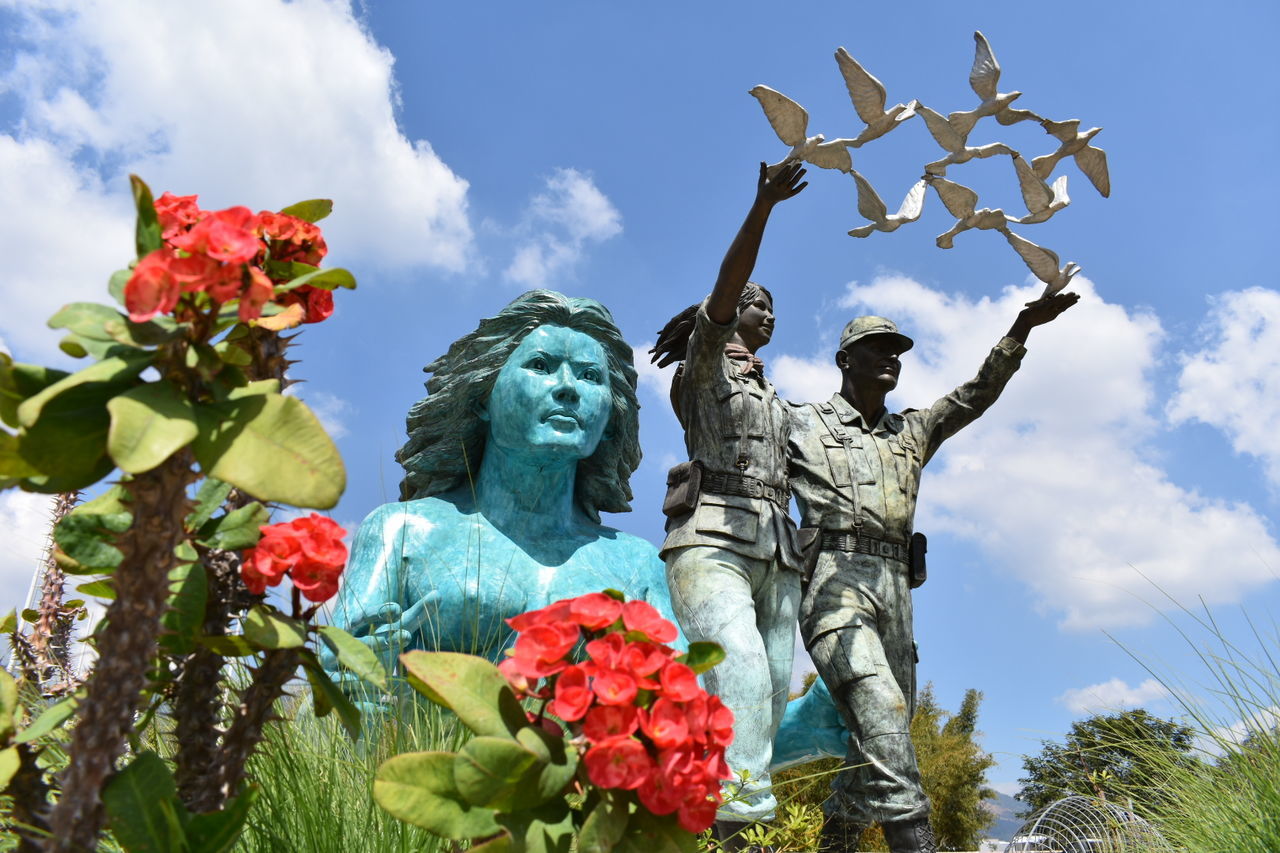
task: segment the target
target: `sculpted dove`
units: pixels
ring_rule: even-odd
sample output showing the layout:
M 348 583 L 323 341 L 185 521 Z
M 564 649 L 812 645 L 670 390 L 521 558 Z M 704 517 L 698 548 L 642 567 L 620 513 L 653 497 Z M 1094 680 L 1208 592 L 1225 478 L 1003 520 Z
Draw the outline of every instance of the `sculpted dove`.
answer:
M 939 248 L 948 249 L 953 247 L 954 236 L 964 231 L 976 228 L 985 230 L 994 229 L 1004 229 L 1007 218 L 1001 209 L 977 208 L 978 194 L 969 188 L 940 177 L 927 175 L 925 179 L 935 189 L 946 208 L 958 220 L 953 227 L 936 238 L 936 244 Z
M 914 100 L 905 105 L 899 103 L 886 111 L 886 90 L 879 80 L 864 69 L 844 48 L 839 47 L 835 55 L 855 110 L 867 126 L 855 139 L 847 143 L 849 148 L 856 148 L 887 133 L 899 124 L 914 115 L 918 101 Z
M 948 165 L 963 163 L 976 158 L 985 158 L 1000 154 L 1011 154 L 1016 153 L 1008 146 L 999 142 L 977 147 L 966 147 L 967 133 L 959 133 L 949 119 L 923 105 L 918 105 L 916 111 L 924 120 L 931 134 L 942 148 L 949 152 L 948 156 L 927 165 L 924 170 L 931 175 L 945 175 Z
M 1032 168 L 1039 177 L 1047 179 L 1060 160 L 1068 156 L 1074 156 L 1076 164 L 1103 197 L 1109 197 L 1110 183 L 1105 151 L 1089 144 L 1091 139 L 1100 132 L 1102 128 L 1096 127 L 1084 132 L 1079 131 L 1080 120 L 1076 119 L 1060 122 L 1043 119 L 1041 123 L 1046 132 L 1063 142 L 1058 150 L 1050 154 L 1035 158 L 1032 162 Z
M 808 113 L 804 108 L 786 96 L 766 86 L 758 85 L 749 91 L 760 103 L 774 131 L 785 144 L 791 146 L 791 150 L 783 160 L 767 168 L 771 178 L 787 161 L 802 160 L 823 168 L 833 168 L 848 173 L 852 168 L 852 160 L 846 145 L 853 140 L 839 139 L 826 142 L 823 135 L 807 136 Z
M 951 112 L 947 118 L 958 134 L 965 138 L 981 117 L 994 115 L 1003 126 L 1030 119 L 1039 120 L 1039 116 L 1028 110 L 1013 110 L 1008 106 L 1022 94 L 1018 91 L 1001 94 L 997 90 L 1001 69 L 988 42 L 981 32 L 975 30 L 975 58 L 969 77 L 970 86 L 981 100 L 979 106 L 971 110 Z
M 921 215 L 925 193 L 925 180 L 920 180 L 910 188 L 896 214 L 888 214 L 886 206 L 876 191 L 861 174 L 854 170 L 852 174 L 857 184 L 858 192 L 858 210 L 863 217 L 870 220 L 872 224 L 855 228 L 847 232 L 852 237 L 866 237 L 874 231 L 892 232 L 905 223 L 917 220 Z
M 1069 205 L 1070 200 L 1067 194 L 1067 175 L 1061 175 L 1050 187 L 1019 154 L 1015 153 L 1013 159 L 1022 195 L 1029 214 L 1020 218 L 1008 217 L 1008 221 L 1023 224 L 1031 224 L 1045 222 L 1058 211 Z
M 1059 256 L 1049 249 L 1039 246 L 1005 228 L 1002 231 L 1010 244 L 1021 257 L 1036 277 L 1047 285 L 1039 299 L 1044 299 L 1060 292 L 1067 286 L 1071 279 L 1082 267 L 1071 261 L 1059 269 Z

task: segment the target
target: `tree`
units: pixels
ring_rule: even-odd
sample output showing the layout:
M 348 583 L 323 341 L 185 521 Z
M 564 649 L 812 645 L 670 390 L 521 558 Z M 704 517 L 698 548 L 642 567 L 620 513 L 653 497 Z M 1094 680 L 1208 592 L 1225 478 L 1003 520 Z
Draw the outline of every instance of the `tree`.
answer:
M 975 741 L 977 716 L 983 693 L 975 689 L 967 689 L 957 714 L 951 715 L 938 706 L 931 685 L 926 685 L 919 695 L 911 732 L 925 788 L 933 809 L 931 818 L 940 850 L 973 850 L 979 845 L 983 831 L 994 821 L 994 816 L 982 807 L 982 800 L 995 798 L 995 792 L 985 786 L 985 771 L 996 763 Z
M 1019 780 L 1022 787 L 1016 798 L 1027 805 L 1026 816 L 1063 797 L 1075 794 L 1115 800 L 1138 811 L 1159 801 L 1162 789 L 1161 779 L 1174 769 L 1189 766 L 1196 760 L 1189 754 L 1194 742 L 1191 728 L 1154 716 L 1140 708 L 1107 715 L 1098 715 L 1073 723 L 1064 743 L 1043 740 L 1040 755 L 1023 757 L 1023 766 L 1027 775 Z

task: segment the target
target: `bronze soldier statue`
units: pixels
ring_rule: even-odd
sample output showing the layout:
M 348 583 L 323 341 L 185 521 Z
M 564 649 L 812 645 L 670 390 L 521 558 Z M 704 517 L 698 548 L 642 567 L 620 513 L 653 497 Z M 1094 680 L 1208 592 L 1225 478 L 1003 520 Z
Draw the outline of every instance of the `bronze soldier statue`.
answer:
M 774 738 L 787 705 L 800 586 L 799 557 L 789 505 L 786 471 L 788 407 L 776 394 L 756 353 L 771 339 L 774 322 L 771 294 L 749 280 L 772 206 L 802 191 L 800 164 L 788 164 L 770 179 L 762 162 L 756 198 L 724 260 L 710 296 L 673 318 L 658 336 L 653 359 L 661 365 L 684 361 L 673 384 L 672 403 L 684 428 L 689 461 L 672 469 L 664 512 L 669 516 L 662 550 L 673 609 L 688 640 L 718 642 L 726 651 L 725 661 L 704 675 L 705 685 L 735 713 L 735 739 L 726 752 L 727 764 L 740 778 L 727 786 L 716 828 L 723 850 L 743 850 L 742 831 L 752 823 L 772 818 L 776 807 L 769 774 Z
M 914 345 L 889 319 L 871 316 L 858 317 L 845 326 L 835 358 L 842 375 L 841 389 L 827 402 L 790 406 L 790 480 L 801 515 L 800 540 L 805 549 L 805 580 L 799 617 L 802 639 L 851 732 L 846 765 L 832 783 L 832 795 L 825 801 L 821 851 L 836 853 L 856 850 L 860 836 L 871 822 L 880 822 L 893 853 L 937 850 L 909 730 L 915 702 L 917 658 L 912 633 L 912 588 L 923 582 L 923 537 L 912 533 L 921 470 L 945 440 L 978 417 L 994 402 L 1020 364 L 1031 328 L 1051 321 L 1079 300 L 1070 292 L 1029 303 L 988 356 L 976 376 L 926 409 L 887 413 L 883 401 L 899 380 L 899 355 Z

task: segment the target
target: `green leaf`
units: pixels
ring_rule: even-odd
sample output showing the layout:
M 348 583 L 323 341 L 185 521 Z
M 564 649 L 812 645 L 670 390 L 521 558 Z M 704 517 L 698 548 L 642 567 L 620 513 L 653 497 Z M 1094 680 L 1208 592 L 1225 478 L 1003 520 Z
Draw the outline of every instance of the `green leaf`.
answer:
M 33 608 L 27 608 L 22 611 L 21 615 L 23 620 L 31 624 L 34 624 L 39 621 L 40 615 L 38 610 Z
M 245 640 L 262 650 L 300 648 L 304 646 L 307 636 L 305 625 L 297 620 L 288 617 L 261 604 L 255 604 L 249 611 L 243 622 Z
M 90 582 L 76 586 L 77 591 L 86 595 L 109 600 L 115 600 L 116 594 L 114 583 L 108 579 L 103 579 Z
M 707 671 L 724 660 L 725 654 L 724 649 L 714 642 L 695 642 L 690 644 L 687 653 L 676 658 L 678 662 L 683 663 L 699 674 Z
M 470 804 L 462 797 L 454 783 L 453 772 L 454 754 L 447 752 L 417 752 L 396 756 L 383 763 L 379 768 L 374 781 L 374 798 L 381 807 L 400 820 L 419 826 L 446 838 L 461 840 L 488 836 L 500 831 L 493 810 Z
M 571 853 L 577 832 L 574 824 L 575 812 L 561 802 L 537 809 L 498 815 L 497 822 L 509 831 L 513 839 L 510 849 L 531 853 Z M 489 846 L 478 846 L 471 849 L 489 851 Z
M 11 746 L 0 751 L 0 791 L 4 791 L 8 786 L 21 767 L 21 756 L 17 746 Z
M 199 644 L 224 657 L 244 657 L 256 654 L 259 650 L 241 635 L 202 635 L 196 640 Z
M 0 430 L 0 478 L 12 478 L 19 479 L 40 475 L 40 471 L 32 466 L 19 455 L 19 437 Z
M 162 380 L 130 389 L 116 396 L 106 404 L 111 420 L 107 441 L 107 451 L 117 466 L 126 472 L 136 474 L 153 469 L 194 439 L 198 431 L 194 407 L 184 394 L 167 381 Z
M 590 811 L 584 821 L 578 839 L 578 853 L 610 853 L 622 838 L 627 826 L 629 816 L 627 802 L 602 791 L 602 797 Z
M 324 695 L 324 702 L 336 710 L 344 727 L 353 740 L 358 739 L 361 731 L 361 713 L 340 688 L 330 678 L 319 662 L 314 653 L 309 650 L 304 649 L 301 655 L 301 659 L 309 680 L 314 690 L 318 688 Z
M 462 746 L 455 758 L 453 769 L 454 782 L 460 794 L 470 803 L 504 812 L 516 810 L 518 788 L 526 773 L 537 765 L 538 757 L 512 738 L 479 736 L 472 739 Z
M 75 713 L 80 696 L 70 696 L 46 708 L 31 724 L 16 735 L 14 739 L 17 743 L 31 742 L 52 732 Z
M 209 381 L 223 369 L 224 363 L 216 350 L 208 344 L 198 342 L 189 346 L 186 351 L 185 361 L 187 366 L 197 371 L 202 379 Z
M 114 386 L 134 377 L 148 366 L 152 360 L 151 354 L 140 352 L 112 357 L 58 380 L 22 402 L 18 408 L 18 415 L 21 425 L 29 429 L 35 426 L 45 406 L 51 401 L 70 390 L 85 385 L 100 386 L 104 383 Z
M 183 849 L 185 836 L 179 817 L 180 805 L 173 776 L 167 765 L 154 751 L 144 751 L 112 778 L 102 791 L 102 799 L 115 840 L 130 853 L 178 853 Z
M 20 425 L 17 414 L 18 405 L 23 401 L 69 375 L 67 372 L 30 364 L 14 363 L 7 353 L 0 352 L 0 419 L 9 426 L 16 428 Z
M 58 348 L 73 358 L 83 358 L 90 354 L 91 349 L 85 340 L 74 334 L 69 334 L 59 341 Z M 103 358 L 109 355 L 104 347 L 99 351 L 97 347 L 93 347 L 95 358 Z
M 332 199 L 311 199 L 298 202 L 284 208 L 278 212 L 312 223 L 320 221 L 330 215 L 333 205 Z
M 417 689 L 414 679 L 429 689 L 424 693 L 428 698 L 451 709 L 475 734 L 501 737 L 508 736 L 529 725 L 526 716 L 505 678 L 493 664 L 480 657 L 448 652 L 429 652 L 415 650 L 401 656 L 401 661 L 411 678 L 410 683 Z
M 253 358 L 250 353 L 232 341 L 224 340 L 213 346 L 215 351 L 223 363 L 238 366 L 245 366 L 253 363 Z
M 189 853 L 228 853 L 233 850 L 244 828 L 250 808 L 261 792 L 257 785 L 249 785 L 221 811 L 193 815 L 187 824 L 185 830 Z
M 640 808 L 631 815 L 624 835 L 613 849 L 615 853 L 698 853 L 699 848 L 696 835 L 685 830 L 679 826 L 674 815 L 655 816 Z
M 230 484 L 215 478 L 208 477 L 203 480 L 195 498 L 193 511 L 186 519 L 185 524 L 187 531 L 195 531 L 200 529 L 222 505 L 233 488 Z
M 60 567 L 73 574 L 107 573 L 113 570 L 120 564 L 123 554 L 114 544 L 118 535 L 128 530 L 132 523 L 132 516 L 129 512 L 97 513 L 82 512 L 84 506 L 60 520 L 54 529 L 54 541 L 61 553 L 57 555 Z
M 200 541 L 207 547 L 231 551 L 243 550 L 254 546 L 261 537 L 260 527 L 270 522 L 270 511 L 262 504 L 255 501 L 204 523 L 199 532 Z
M 160 641 L 162 647 L 173 654 L 184 655 L 193 652 L 204 621 L 208 589 L 205 570 L 200 562 L 178 564 L 169 573 L 170 596 L 167 603 L 168 607 L 161 621 L 165 632 Z
M 5 634 L 13 632 L 17 627 L 16 609 L 12 608 L 0 619 L 0 634 Z
M 136 237 L 135 236 L 137 255 L 139 259 L 153 251 L 162 247 L 161 231 L 151 191 L 145 182 L 137 176 L 130 174 L 130 181 L 137 212 Z
M 199 408 L 200 432 L 194 443 L 194 451 L 204 473 L 231 483 L 243 491 L 265 502 L 279 502 L 301 507 L 328 509 L 336 504 L 346 486 L 345 469 L 337 449 L 312 412 L 298 398 L 270 394 L 251 396 L 216 404 L 207 404 Z
M 336 656 L 340 663 L 360 678 L 384 690 L 388 687 L 387 674 L 376 654 L 370 647 L 344 630 L 334 625 L 322 625 L 317 628 L 321 639 Z
M 124 305 L 124 293 L 125 287 L 132 274 L 132 270 L 128 269 L 116 270 L 111 276 L 108 283 L 108 291 L 112 298 L 120 305 Z
M 330 686 L 335 686 L 323 671 L 318 674 L 311 668 L 304 665 L 304 670 L 311 687 L 313 702 L 313 713 L 316 718 L 324 718 L 335 708 L 329 698 L 329 690 L 320 682 L 325 681 L 330 681 Z
M 320 289 L 333 290 L 337 288 L 356 289 L 356 279 L 350 272 L 342 268 L 330 268 L 328 269 L 314 269 L 277 286 L 274 290 L 277 294 L 295 289 L 303 285 L 309 285 Z
M 529 775 L 521 784 L 517 800 L 521 808 L 532 808 L 547 803 L 561 800 L 566 789 L 573 779 L 579 764 L 579 755 L 576 749 L 568 746 L 564 738 L 555 736 L 536 726 L 528 726 L 516 732 L 516 740 L 539 757 L 540 766 L 537 772 Z
M 16 729 L 15 717 L 18 709 L 18 690 L 16 681 L 7 670 L 0 670 L 0 743 L 6 742 Z M 0 784 L 0 792 L 5 788 Z

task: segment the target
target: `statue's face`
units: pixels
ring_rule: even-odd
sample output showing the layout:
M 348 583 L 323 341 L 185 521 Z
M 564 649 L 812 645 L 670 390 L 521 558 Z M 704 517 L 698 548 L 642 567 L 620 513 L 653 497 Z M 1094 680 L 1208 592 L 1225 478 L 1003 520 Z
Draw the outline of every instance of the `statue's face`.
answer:
M 548 453 L 582 459 L 594 453 L 608 423 L 612 402 L 607 362 L 603 346 L 589 335 L 563 326 L 543 325 L 526 336 L 501 368 L 488 402 L 489 441 L 513 453 L 540 456 Z
M 768 343 L 772 336 L 775 320 L 771 299 L 762 293 L 758 293 L 753 302 L 740 311 L 737 332 L 743 343 L 753 353 Z
M 855 384 L 879 384 L 888 392 L 897 386 L 901 368 L 899 344 L 889 335 L 873 335 L 853 342 L 837 353 L 836 362 L 847 382 L 851 380 Z

